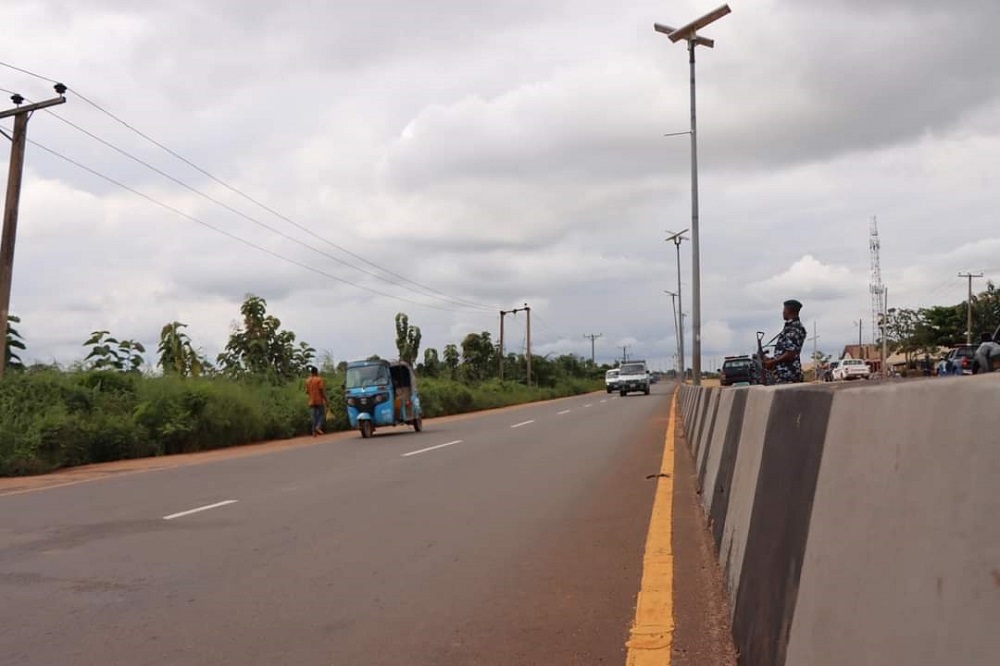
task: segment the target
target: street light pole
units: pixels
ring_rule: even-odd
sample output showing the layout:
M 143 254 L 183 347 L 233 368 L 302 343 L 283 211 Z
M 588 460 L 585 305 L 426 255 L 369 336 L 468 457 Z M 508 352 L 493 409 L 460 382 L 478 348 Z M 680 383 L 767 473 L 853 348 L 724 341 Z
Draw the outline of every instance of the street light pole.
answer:
M 672 310 L 674 318 L 675 330 L 675 340 L 677 344 L 677 347 L 675 355 L 675 362 L 679 362 L 680 358 L 680 348 L 679 325 L 676 300 L 679 294 L 664 289 L 664 292 L 672 297 Z M 679 372 L 678 377 L 682 376 Z
M 731 12 L 729 5 L 723 5 L 678 29 L 659 24 L 654 24 L 654 30 L 666 34 L 673 44 L 683 39 L 688 43 L 690 78 L 690 116 L 692 213 L 691 230 L 692 252 L 692 355 L 693 385 L 701 385 L 701 313 L 700 268 L 699 200 L 698 193 L 696 93 L 695 58 L 695 46 L 700 45 L 714 48 L 714 40 L 698 36 L 697 31 Z
M 681 280 L 681 272 L 680 245 L 683 240 L 687 240 L 683 235 L 689 230 L 685 229 L 675 233 L 668 231 L 669 235 L 666 240 L 675 243 L 677 267 L 677 311 L 682 313 Z M 683 316 L 679 316 L 678 337 L 680 370 L 681 369 L 680 381 L 683 383 L 686 378 L 686 372 L 684 348 L 684 335 Z

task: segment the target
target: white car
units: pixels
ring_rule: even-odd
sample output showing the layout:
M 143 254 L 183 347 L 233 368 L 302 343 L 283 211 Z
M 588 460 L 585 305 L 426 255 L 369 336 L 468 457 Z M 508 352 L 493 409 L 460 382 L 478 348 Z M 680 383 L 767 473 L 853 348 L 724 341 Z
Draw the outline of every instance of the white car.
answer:
M 606 372 L 605 378 L 607 394 L 619 389 L 619 369 L 611 369 Z
M 868 379 L 871 374 L 871 369 L 866 361 L 859 359 L 842 359 L 832 373 L 833 381 L 861 379 Z

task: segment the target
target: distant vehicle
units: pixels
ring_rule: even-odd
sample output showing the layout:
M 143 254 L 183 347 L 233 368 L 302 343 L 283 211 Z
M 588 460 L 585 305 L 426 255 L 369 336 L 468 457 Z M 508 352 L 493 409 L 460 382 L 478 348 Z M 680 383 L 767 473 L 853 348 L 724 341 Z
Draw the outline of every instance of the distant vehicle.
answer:
M 822 374 L 822 378 L 824 382 L 830 382 L 834 381 L 833 373 L 839 365 L 840 361 L 836 360 L 831 360 L 826 366 Z
M 724 360 L 721 370 L 720 381 L 721 386 L 747 386 L 756 383 L 756 376 L 753 359 L 746 355 L 739 356 L 727 356 Z
M 972 370 L 973 374 L 978 374 L 984 372 L 991 372 L 1000 371 L 1000 326 L 998 326 L 991 338 L 988 334 L 984 334 L 981 343 L 976 350 L 972 364 Z
M 861 359 L 842 359 L 832 374 L 834 381 L 843 380 L 868 379 L 871 374 L 871 369 L 867 362 Z
M 650 395 L 650 381 L 648 372 L 646 362 L 641 360 L 629 361 L 622 364 L 619 370 L 619 393 L 621 397 L 625 397 L 628 393 L 635 392 L 641 392 L 646 395 Z
M 606 389 L 609 394 L 614 391 L 618 390 L 619 384 L 618 380 L 619 376 L 619 369 L 612 369 L 607 371 L 605 375 Z
M 958 375 L 969 375 L 973 374 L 973 364 L 976 352 L 979 345 L 957 345 L 950 350 L 942 360 L 937 363 L 936 372 L 937 376 Z

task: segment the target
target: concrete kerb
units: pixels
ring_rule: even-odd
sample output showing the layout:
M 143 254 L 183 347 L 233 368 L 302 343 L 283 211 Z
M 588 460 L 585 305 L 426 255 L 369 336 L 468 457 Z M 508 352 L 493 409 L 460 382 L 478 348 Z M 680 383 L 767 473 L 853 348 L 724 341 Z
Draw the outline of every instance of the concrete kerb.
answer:
M 1000 522 L 1000 493 L 996 492 L 1000 471 L 1000 374 L 842 390 L 835 394 L 814 504 L 786 663 L 816 666 L 847 664 L 977 665 L 996 664 L 1000 649 Z

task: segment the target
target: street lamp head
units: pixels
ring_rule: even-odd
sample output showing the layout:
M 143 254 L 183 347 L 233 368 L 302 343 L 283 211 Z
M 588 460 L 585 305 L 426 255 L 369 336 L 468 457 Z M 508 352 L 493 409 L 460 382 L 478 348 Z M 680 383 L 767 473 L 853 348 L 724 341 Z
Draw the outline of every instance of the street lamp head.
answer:
M 681 40 L 696 41 L 700 38 L 696 33 L 699 29 L 703 28 L 732 12 L 728 5 L 722 5 L 714 10 L 669 33 L 668 38 L 675 43 Z M 704 44 L 710 46 L 713 44 Z
M 682 235 L 688 232 L 688 228 L 678 232 L 673 232 L 667 229 L 667 233 L 670 234 L 665 240 L 667 242 L 674 242 L 677 244 L 684 240 L 688 240 Z
M 695 44 L 712 48 L 714 47 L 714 40 L 696 35 L 693 41 Z M 668 37 L 675 32 L 674 28 L 657 23 L 654 23 L 654 30 L 661 33 L 668 35 Z

